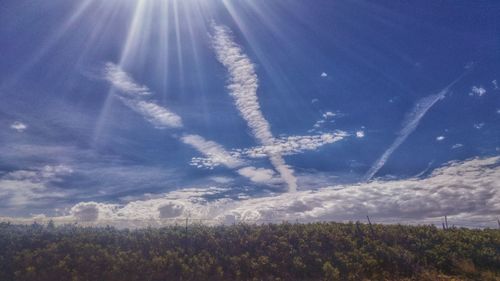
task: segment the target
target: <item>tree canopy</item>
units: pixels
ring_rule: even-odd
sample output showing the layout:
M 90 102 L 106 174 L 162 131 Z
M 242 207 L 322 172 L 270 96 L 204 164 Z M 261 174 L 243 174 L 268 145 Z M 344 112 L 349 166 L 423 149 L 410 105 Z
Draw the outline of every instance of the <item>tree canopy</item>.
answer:
M 455 280 L 500 280 L 500 230 L 482 229 L 451 228 L 443 230 L 433 226 L 373 225 L 354 223 L 319 223 L 293 224 L 289 223 L 256 225 L 240 224 L 224 226 L 189 225 L 187 229 L 180 225 L 132 230 L 109 227 L 81 227 L 74 225 L 16 225 L 8 223 L 0 223 L 0 280 L 39 281 L 69 280 L 74 281 L 128 281 L 201 280 L 446 280 L 443 276 L 454 276 Z

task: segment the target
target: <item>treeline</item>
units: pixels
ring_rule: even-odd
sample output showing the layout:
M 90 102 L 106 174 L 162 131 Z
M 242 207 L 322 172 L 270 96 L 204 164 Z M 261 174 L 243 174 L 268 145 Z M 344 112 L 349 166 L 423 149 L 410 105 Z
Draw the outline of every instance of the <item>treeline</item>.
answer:
M 370 225 L 356 223 L 329 223 L 248 225 L 216 226 L 191 225 L 187 228 L 180 226 L 131 230 L 120 230 L 110 227 L 103 228 L 68 225 L 59 226 L 34 224 L 26 226 L 0 223 L 0 280 L 39 281 L 129 281 L 204 280 L 500 280 L 500 231 L 491 229 L 478 230 L 461 228 L 439 229 L 433 226 Z

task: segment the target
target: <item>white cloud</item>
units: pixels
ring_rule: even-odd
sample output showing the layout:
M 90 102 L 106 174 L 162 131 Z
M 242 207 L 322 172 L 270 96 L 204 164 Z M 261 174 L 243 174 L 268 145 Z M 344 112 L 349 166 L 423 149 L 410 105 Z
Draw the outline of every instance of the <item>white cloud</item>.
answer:
M 272 170 L 250 166 L 241 167 L 247 163 L 240 158 L 241 153 L 236 151 L 230 152 L 226 150 L 223 146 L 213 141 L 206 140 L 202 137 L 197 135 L 186 135 L 181 138 L 181 141 L 193 147 L 206 157 L 195 157 L 191 159 L 191 165 L 200 168 L 212 169 L 220 165 L 222 165 L 231 169 L 237 169 L 238 174 L 249 179 L 253 182 L 261 184 L 279 184 L 283 183 L 278 177 L 277 179 L 273 170 Z M 227 183 L 233 179 L 222 177 L 212 177 L 213 180 L 219 183 Z
M 331 133 L 326 133 L 318 135 L 294 136 L 283 137 L 274 140 L 272 144 L 240 150 L 237 151 L 243 155 L 252 158 L 257 158 L 264 157 L 268 155 L 278 154 L 283 155 L 291 155 L 310 150 L 315 150 L 324 145 L 334 143 L 342 140 L 349 135 L 342 131 L 338 131 Z
M 110 205 L 96 203 L 94 202 L 81 202 L 83 203 L 79 203 L 71 208 L 70 213 L 77 221 L 86 222 L 93 222 L 98 220 L 99 218 L 99 213 L 101 212 L 102 213 L 105 208 L 109 206 Z
M 473 125 L 475 129 L 478 129 L 479 130 L 483 128 L 485 124 L 486 123 L 477 123 Z
M 356 132 L 356 137 L 359 138 L 364 138 L 365 136 L 365 132 L 362 130 L 360 130 Z
M 242 149 L 234 149 L 230 151 L 226 151 L 223 147 L 215 143 L 199 139 L 198 135 L 196 139 L 192 138 L 190 145 L 196 144 L 197 149 L 206 157 L 194 157 L 191 161 L 191 165 L 201 168 L 207 168 L 212 169 L 217 166 L 224 165 L 226 159 L 230 159 L 242 165 L 244 164 L 243 158 L 263 158 L 273 154 L 288 155 L 293 155 L 309 151 L 313 151 L 327 144 L 331 144 L 342 140 L 349 135 L 342 131 L 338 131 L 330 133 L 325 133 L 318 135 L 292 136 L 278 138 L 274 140 L 273 144 Z M 211 153 L 207 153 L 209 148 L 215 148 L 219 148 Z M 230 168 L 238 167 L 225 165 Z
M 492 81 L 493 87 L 496 91 L 497 89 L 498 91 L 499 87 L 497 80 L 496 79 Z
M 139 114 L 158 129 L 171 128 L 179 128 L 183 126 L 181 117 L 167 109 L 166 107 L 158 105 L 155 101 L 149 100 L 148 97 L 153 93 L 145 86 L 139 85 L 119 66 L 113 63 L 108 62 L 105 67 L 104 72 L 106 80 L 111 83 L 118 92 L 117 94 L 122 102 L 131 109 Z
M 468 94 L 471 96 L 476 96 L 480 97 L 487 93 L 487 90 L 480 86 L 474 86 L 471 88 L 471 92 Z
M 43 199 L 59 197 L 63 197 L 64 193 L 51 188 L 51 184 L 62 181 L 63 177 L 74 172 L 70 167 L 63 165 L 54 166 L 48 165 L 47 166 L 39 167 L 27 170 L 18 170 L 5 174 L 0 177 L 0 204 L 12 207 L 25 207 L 38 204 Z
M 333 118 L 341 116 L 341 113 L 337 112 L 327 111 L 321 115 L 321 119 L 317 120 L 310 131 L 309 129 L 309 132 L 317 132 L 327 121 L 331 123 L 335 122 L 334 121 Z
M 437 142 L 438 141 L 441 141 L 445 139 L 445 137 L 443 136 L 440 136 L 436 137 Z
M 2 178 L 4 179 L 21 181 L 42 182 L 49 180 L 54 181 L 58 181 L 60 176 L 71 174 L 73 171 L 71 168 L 65 165 L 61 165 L 55 166 L 47 165 L 42 167 L 29 170 L 18 170 L 5 174 Z
M 235 101 L 236 106 L 242 117 L 247 123 L 256 139 L 263 145 L 272 145 L 274 140 L 268 121 L 265 119 L 260 109 L 257 95 L 258 79 L 252 62 L 237 44 L 233 41 L 230 30 L 227 27 L 213 24 L 213 44 L 217 57 L 221 64 L 225 66 L 229 73 L 229 84 L 227 87 Z M 289 191 L 295 191 L 297 188 L 297 180 L 293 174 L 293 170 L 286 164 L 281 154 L 269 155 L 270 161 L 288 186 Z
M 197 135 L 185 135 L 180 139 L 185 143 L 193 147 L 205 156 L 205 158 L 197 157 L 192 158 L 191 165 L 195 166 L 198 168 L 205 168 L 212 169 L 220 165 L 233 169 L 241 168 L 237 170 L 238 174 L 254 182 L 261 184 L 275 184 L 282 183 L 280 180 L 275 178 L 274 171 L 262 168 L 258 168 L 251 166 L 241 167 L 246 164 L 240 157 L 241 153 L 237 152 L 230 152 L 226 150 L 219 144 L 215 142 L 206 140 L 202 137 Z M 212 177 L 213 180 L 224 183 L 227 178 L 222 178 Z
M 336 116 L 337 114 L 333 112 L 329 111 L 326 112 L 322 115 L 324 119 L 328 119 Z
M 217 143 L 212 141 L 206 140 L 202 137 L 198 135 L 186 135 L 181 138 L 181 141 L 191 146 L 207 157 L 208 158 L 193 158 L 192 165 L 199 167 L 213 168 L 219 165 L 223 165 L 229 168 L 236 168 L 244 165 L 244 161 L 238 158 L 238 156 L 226 151 L 224 147 Z
M 237 149 L 230 151 L 225 150 L 221 145 L 212 141 L 208 141 L 197 135 L 188 135 L 181 138 L 183 142 L 192 146 L 206 157 L 193 157 L 190 165 L 200 168 L 212 169 L 220 165 L 223 165 L 229 168 L 239 168 L 247 163 L 241 158 L 247 157 L 254 158 L 270 157 L 274 164 L 280 175 L 284 175 L 288 177 L 294 177 L 293 175 L 287 174 L 286 163 L 282 162 L 277 164 L 280 159 L 273 159 L 273 155 L 291 155 L 303 152 L 309 150 L 315 150 L 326 144 L 333 143 L 341 140 L 347 136 L 346 132 L 338 131 L 337 132 L 310 136 L 292 136 L 275 139 L 273 144 L 245 149 Z M 238 170 L 238 174 L 245 177 L 254 182 L 261 184 L 278 185 L 284 182 L 274 175 L 274 171 L 268 169 L 246 166 Z
M 141 115 L 148 121 L 153 124 L 156 128 L 160 129 L 167 128 L 178 128 L 183 126 L 181 117 L 170 111 L 164 107 L 160 106 L 154 102 L 134 99 L 130 99 L 121 97 L 122 102 L 133 110 Z
M 453 149 L 457 149 L 463 147 L 463 144 L 457 143 L 458 144 L 454 144 L 451 148 Z
M 407 114 L 401 130 L 398 133 L 397 137 L 388 149 L 384 152 L 380 158 L 378 158 L 365 175 L 365 179 L 368 180 L 372 179 L 375 175 L 385 164 L 394 151 L 396 150 L 419 125 L 420 121 L 425 115 L 430 108 L 438 101 L 445 98 L 451 87 L 461 80 L 466 72 L 461 75 L 437 94 L 428 96 L 421 99 L 417 102 L 411 111 Z
M 21 133 L 25 131 L 28 127 L 27 125 L 19 121 L 16 121 L 12 123 L 10 127 L 11 129 L 16 130 L 16 131 Z
M 190 188 L 181 190 L 173 191 L 159 198 L 132 201 L 126 204 L 109 204 L 94 202 L 82 202 L 77 204 L 71 208 L 68 216 L 52 218 L 56 221 L 72 221 L 100 223 L 126 227 L 137 226 L 155 225 L 172 219 L 179 218 L 182 220 L 188 215 L 194 219 L 203 217 L 209 218 L 212 213 L 210 205 L 205 197 L 211 195 L 217 194 L 227 190 L 219 188 L 212 187 L 208 188 Z M 222 202 L 226 199 L 220 199 L 216 202 Z
M 318 120 L 313 126 L 313 129 L 309 130 L 309 132 L 313 132 L 317 131 L 317 129 L 321 128 L 321 127 L 326 121 L 324 119 L 320 119 L 322 120 Z
M 210 188 L 206 189 L 189 189 L 170 192 L 159 198 L 129 202 L 125 205 L 103 204 L 92 202 L 76 204 L 68 217 L 54 218 L 58 220 L 79 220 L 88 221 L 92 220 L 96 223 L 130 226 L 158 225 L 168 222 L 163 219 L 181 219 L 189 214 L 192 219 L 201 219 L 206 223 L 225 223 L 237 221 L 262 221 L 271 220 L 278 222 L 285 220 L 293 221 L 297 219 L 302 222 L 324 220 L 344 221 L 353 220 L 363 220 L 368 214 L 375 222 L 394 223 L 439 223 L 445 214 L 453 224 L 469 226 L 485 226 L 496 227 L 496 219 L 500 210 L 500 156 L 451 163 L 435 170 L 426 178 L 414 178 L 334 186 L 311 190 L 305 190 L 294 193 L 283 193 L 279 195 L 246 199 L 246 196 L 240 196 L 242 200 L 223 198 L 208 201 L 207 195 L 215 195 L 225 191 L 225 189 Z M 267 176 L 264 171 L 263 179 Z
M 273 170 L 262 168 L 249 167 L 245 167 L 238 170 L 238 173 L 256 183 L 267 184 L 279 183 L 283 182 L 281 180 L 276 174 Z
M 328 76 L 329 75 L 325 72 L 322 72 L 320 76 L 324 78 Z
M 312 104 L 319 102 L 319 99 L 315 98 L 314 97 L 311 101 Z
M 477 62 L 471 61 L 467 63 L 464 67 L 464 69 L 469 70 L 473 69 L 475 67 L 476 63 Z
M 113 87 L 122 93 L 133 95 L 150 95 L 151 93 L 150 89 L 146 86 L 137 84 L 126 72 L 122 70 L 120 66 L 110 62 L 105 65 L 104 71 L 105 79 L 111 83 Z
M 233 181 L 233 179 L 229 177 L 219 176 L 212 176 L 214 177 L 209 178 L 213 181 L 217 183 L 224 184 L 225 184 L 229 183 Z

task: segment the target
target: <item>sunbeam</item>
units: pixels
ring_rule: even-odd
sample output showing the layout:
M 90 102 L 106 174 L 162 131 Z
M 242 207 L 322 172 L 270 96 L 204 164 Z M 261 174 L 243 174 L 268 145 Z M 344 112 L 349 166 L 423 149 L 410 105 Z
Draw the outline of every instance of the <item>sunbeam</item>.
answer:
M 88 9 L 96 0 L 84 0 L 77 4 L 76 3 L 74 10 L 64 22 L 53 32 L 51 34 L 37 50 L 35 53 L 30 56 L 28 60 L 18 67 L 16 69 L 8 78 L 0 82 L 0 96 L 2 93 L 1 89 L 3 89 L 17 82 L 20 76 L 21 76 L 34 67 L 47 53 L 53 49 L 54 45 L 60 43 L 60 40 L 73 28 L 77 25 Z
M 328 212 L 345 212 L 356 220 L 369 212 L 393 219 L 414 216 L 416 209 L 428 206 L 426 214 L 414 217 L 417 222 L 452 214 L 475 223 L 481 214 L 492 218 L 497 201 L 481 210 L 469 206 L 488 204 L 483 198 L 496 198 L 493 182 L 498 178 L 500 95 L 499 15 L 500 3 L 450 3 L 427 1 L 360 1 L 242 0 L 74 0 L 29 1 L 1 0 L 0 8 L 0 215 L 30 217 L 36 214 L 80 220 L 80 207 L 92 206 L 92 222 L 101 223 L 100 218 L 115 220 L 126 210 L 147 213 L 125 217 L 158 220 L 170 209 L 158 203 L 192 187 L 204 194 L 200 204 L 186 201 L 186 212 L 209 209 L 222 222 L 246 217 L 291 219 L 293 215 L 312 220 L 350 218 Z M 433 192 L 452 195 L 447 209 L 433 203 Z M 462 73 L 466 73 L 439 93 L 431 94 Z M 452 206 L 460 201 L 469 204 L 456 214 Z M 419 184 L 426 184 L 436 191 L 423 191 Z M 413 191 L 419 200 L 407 200 Z M 175 216 L 188 215 L 178 208 Z

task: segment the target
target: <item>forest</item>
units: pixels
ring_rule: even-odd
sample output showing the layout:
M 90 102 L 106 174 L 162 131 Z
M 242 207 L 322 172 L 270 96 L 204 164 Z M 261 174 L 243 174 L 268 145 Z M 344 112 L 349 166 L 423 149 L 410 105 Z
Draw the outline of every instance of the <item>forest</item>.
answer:
M 94 227 L 71 224 L 55 226 L 52 222 L 47 224 L 17 225 L 2 221 L 0 225 L 0 280 L 4 281 L 100 281 L 230 280 L 487 280 L 500 280 L 500 230 L 490 229 L 444 228 L 428 225 L 420 226 L 321 222 L 304 224 L 283 222 L 279 224 L 241 224 L 213 226 L 199 224 L 187 225 L 175 225 L 159 228 L 129 229 L 119 229 L 112 227 Z

